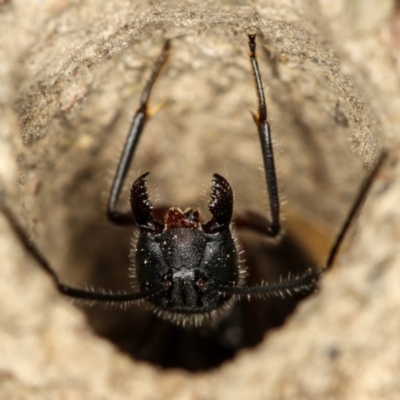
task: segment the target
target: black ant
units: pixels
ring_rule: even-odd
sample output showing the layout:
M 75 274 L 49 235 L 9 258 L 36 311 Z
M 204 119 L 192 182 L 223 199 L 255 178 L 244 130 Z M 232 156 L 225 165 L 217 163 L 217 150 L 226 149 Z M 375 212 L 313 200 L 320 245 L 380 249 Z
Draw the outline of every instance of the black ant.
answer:
M 79 299 L 104 302 L 137 302 L 146 299 L 159 316 L 167 318 L 179 324 L 200 325 L 209 320 L 214 320 L 223 316 L 237 299 L 244 298 L 275 296 L 297 293 L 308 293 L 314 290 L 321 274 L 331 267 L 342 241 L 370 186 L 381 162 L 377 166 L 362 187 L 339 234 L 332 247 L 325 267 L 321 269 L 312 268 L 295 276 L 289 276 L 276 282 L 264 282 L 251 286 L 246 286 L 246 271 L 240 259 L 238 244 L 232 227 L 249 229 L 267 237 L 280 239 L 284 234 L 280 219 L 280 205 L 271 136 L 271 129 L 267 119 L 267 110 L 261 77 L 256 56 L 256 35 L 249 34 L 250 59 L 255 81 L 258 100 L 258 114 L 252 114 L 258 130 L 263 159 L 270 210 L 269 218 L 250 212 L 233 218 L 233 192 L 227 180 L 217 173 L 213 174 L 211 199 L 208 208 L 212 216 L 210 221 L 204 223 L 198 211 L 190 208 L 183 211 L 176 207 L 166 209 L 154 208 L 147 194 L 146 181 L 149 172 L 139 176 L 133 184 L 130 193 L 131 212 L 117 211 L 116 205 L 140 137 L 149 118 L 148 103 L 152 88 L 169 56 L 171 43 L 167 40 L 153 69 L 152 74 L 142 93 L 139 107 L 133 119 L 112 185 L 107 210 L 108 219 L 114 224 L 136 226 L 139 231 L 135 246 L 132 252 L 135 289 L 132 293 L 117 293 L 79 289 L 63 284 L 50 264 L 28 237 L 7 208 L 3 204 L 3 210 L 23 243 L 41 266 L 51 277 L 62 294 Z

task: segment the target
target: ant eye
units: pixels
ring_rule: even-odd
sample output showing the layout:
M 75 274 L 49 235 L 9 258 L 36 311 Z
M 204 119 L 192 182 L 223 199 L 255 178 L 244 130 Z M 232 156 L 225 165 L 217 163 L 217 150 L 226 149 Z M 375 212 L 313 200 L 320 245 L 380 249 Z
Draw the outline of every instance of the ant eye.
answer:
M 200 278 L 196 283 L 197 288 L 202 291 L 203 289 L 204 291 L 207 287 L 207 280 L 204 278 Z

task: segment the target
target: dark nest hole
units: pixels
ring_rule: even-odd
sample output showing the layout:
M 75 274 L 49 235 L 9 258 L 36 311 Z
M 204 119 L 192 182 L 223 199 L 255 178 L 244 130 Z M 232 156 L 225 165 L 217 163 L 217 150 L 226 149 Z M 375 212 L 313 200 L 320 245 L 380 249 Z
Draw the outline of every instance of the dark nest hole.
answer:
M 306 295 L 297 295 L 275 298 L 244 300 L 237 301 L 225 317 L 214 323 L 210 323 L 200 327 L 183 327 L 161 319 L 143 305 L 131 305 L 127 308 L 117 306 L 105 307 L 100 304 L 93 307 L 83 307 L 90 324 L 98 335 L 111 341 L 122 351 L 136 360 L 145 361 L 163 368 L 180 368 L 193 372 L 210 370 L 233 358 L 242 349 L 255 347 L 262 341 L 269 330 L 282 326 L 298 304 Z M 88 282 L 92 287 L 102 287 L 117 291 L 130 289 L 128 276 L 129 256 L 132 232 L 129 228 L 107 228 L 103 222 L 101 225 L 86 224 L 78 235 L 74 234 L 73 248 L 86 249 L 84 254 L 80 251 L 74 254 L 92 266 L 93 275 Z M 244 251 L 244 256 L 248 270 L 247 284 L 255 284 L 263 280 L 274 282 L 289 274 L 298 274 L 315 265 L 311 259 L 291 235 L 287 233 L 278 244 L 252 233 L 239 231 L 239 238 Z M 75 282 L 73 275 L 65 277 L 64 281 Z

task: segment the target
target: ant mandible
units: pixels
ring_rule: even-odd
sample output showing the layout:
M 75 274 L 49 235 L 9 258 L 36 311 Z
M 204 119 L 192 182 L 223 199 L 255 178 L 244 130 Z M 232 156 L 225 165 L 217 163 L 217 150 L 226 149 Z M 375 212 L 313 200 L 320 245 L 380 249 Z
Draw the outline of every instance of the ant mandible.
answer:
M 320 269 L 310 269 L 303 274 L 271 283 L 262 282 L 255 286 L 245 286 L 245 269 L 241 263 L 237 242 L 234 236 L 233 226 L 244 227 L 271 238 L 279 238 L 283 234 L 280 219 L 280 205 L 270 126 L 267 120 L 267 110 L 261 77 L 256 56 L 256 34 L 249 34 L 250 60 L 255 81 L 258 100 L 258 114 L 253 114 L 259 135 L 270 207 L 270 218 L 249 212 L 233 219 L 233 192 L 227 180 L 217 173 L 213 174 L 211 199 L 208 208 L 212 216 L 211 220 L 204 223 L 198 210 L 188 209 L 184 211 L 176 207 L 168 208 L 162 219 L 158 217 L 161 210 L 154 209 L 147 193 L 146 182 L 148 172 L 138 177 L 131 187 L 130 196 L 131 212 L 117 211 L 116 205 L 140 137 L 149 118 L 148 103 L 152 88 L 169 56 L 170 42 L 166 41 L 162 51 L 153 68 L 152 74 L 141 95 L 139 107 L 134 116 L 112 185 L 107 210 L 108 219 L 114 224 L 136 226 L 139 232 L 133 253 L 135 288 L 133 293 L 117 293 L 87 290 L 69 286 L 61 282 L 54 269 L 26 234 L 6 206 L 2 205 L 2 209 L 21 240 L 39 264 L 51 277 L 61 293 L 70 297 L 89 301 L 112 302 L 137 302 L 144 299 L 151 305 L 158 315 L 178 323 L 199 325 L 205 321 L 222 316 L 236 300 L 243 298 L 277 296 L 299 292 L 305 293 L 314 290 L 320 274 L 331 267 L 344 237 L 372 182 L 380 162 L 362 187 L 330 251 L 326 266 Z

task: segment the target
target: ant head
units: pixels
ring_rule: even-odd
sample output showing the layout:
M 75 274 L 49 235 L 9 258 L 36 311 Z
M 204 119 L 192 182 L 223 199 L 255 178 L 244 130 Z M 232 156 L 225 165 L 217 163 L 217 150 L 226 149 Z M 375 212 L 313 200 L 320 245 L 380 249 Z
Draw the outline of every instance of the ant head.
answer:
M 146 299 L 158 309 L 161 315 L 175 316 L 195 315 L 195 321 L 205 316 L 211 317 L 230 303 L 227 301 L 233 296 L 222 294 L 219 288 L 237 286 L 239 278 L 239 265 L 236 245 L 230 227 L 233 208 L 233 195 L 230 184 L 221 176 L 214 173 L 211 200 L 208 206 L 213 218 L 208 223 L 202 223 L 198 210 L 188 209 L 184 211 L 173 207 L 166 212 L 163 223 L 153 219 L 153 207 L 148 197 L 145 180 L 147 173 L 138 178 L 132 186 L 130 201 L 133 215 L 140 230 L 135 253 L 135 275 L 142 290 L 147 290 L 157 286 L 165 289 Z

